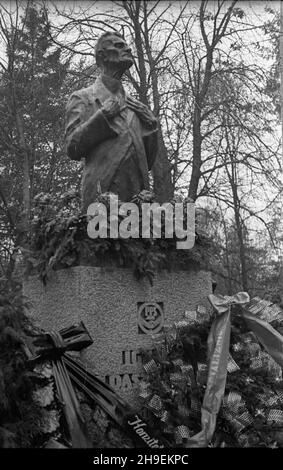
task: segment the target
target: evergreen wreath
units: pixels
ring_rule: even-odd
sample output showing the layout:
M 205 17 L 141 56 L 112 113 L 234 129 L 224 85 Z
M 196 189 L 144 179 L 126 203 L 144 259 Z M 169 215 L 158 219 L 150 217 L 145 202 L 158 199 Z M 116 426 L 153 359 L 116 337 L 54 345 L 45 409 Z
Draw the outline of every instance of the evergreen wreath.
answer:
M 140 385 L 139 396 L 144 410 L 152 426 L 159 429 L 161 435 L 174 442 L 177 447 L 183 447 L 188 439 L 201 431 L 201 406 L 206 387 L 207 371 L 207 338 L 213 319 L 200 320 L 196 317 L 190 324 L 184 322 L 168 327 L 164 333 L 152 337 L 155 346 L 152 352 L 143 351 L 144 378 Z M 231 335 L 231 353 L 229 357 L 225 395 L 217 419 L 217 424 L 214 436 L 209 446 L 214 447 L 283 447 L 283 390 L 282 369 L 267 353 L 263 351 L 254 334 L 248 330 L 242 317 L 236 313 L 239 307 L 233 306 L 234 312 Z M 282 334 L 283 328 L 283 312 L 269 323 Z
M 19 447 L 30 448 L 39 447 L 51 437 L 57 434 L 59 423 L 59 416 L 56 404 L 54 399 L 53 386 L 47 376 L 31 369 L 28 364 L 26 350 L 26 344 L 31 336 L 35 334 L 34 329 L 25 315 L 26 303 L 21 294 L 21 286 L 18 282 L 0 279 L 0 448 L 15 448 Z

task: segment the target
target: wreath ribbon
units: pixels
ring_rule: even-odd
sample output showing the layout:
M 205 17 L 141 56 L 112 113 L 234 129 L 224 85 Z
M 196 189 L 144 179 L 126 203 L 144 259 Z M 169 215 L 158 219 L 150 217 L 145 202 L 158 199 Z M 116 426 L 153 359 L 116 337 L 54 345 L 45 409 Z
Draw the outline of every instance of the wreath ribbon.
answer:
M 69 430 L 73 447 L 80 448 L 91 447 L 83 417 L 81 413 L 80 406 L 73 385 L 85 393 L 91 400 L 97 404 L 132 438 L 137 447 L 163 448 L 170 446 L 169 442 L 162 438 L 156 438 L 154 433 L 146 421 L 136 410 L 131 407 L 108 385 L 91 373 L 81 361 L 73 357 L 68 351 L 78 351 L 94 343 L 82 321 L 80 324 L 65 328 L 58 332 L 52 331 L 37 336 L 31 346 L 33 353 L 29 355 L 29 361 L 31 365 L 39 361 L 46 360 L 52 360 L 54 378 Z
M 191 438 L 187 440 L 185 447 L 207 447 L 213 436 L 215 429 L 217 416 L 224 396 L 227 374 L 227 369 L 229 354 L 231 326 L 231 305 L 241 305 L 241 313 L 251 331 L 256 335 L 258 340 L 277 363 L 283 368 L 283 337 L 273 328 L 266 322 L 247 310 L 250 299 L 249 295 L 245 292 L 239 292 L 233 296 L 209 295 L 208 298 L 217 314 L 210 331 L 208 338 L 208 356 L 209 360 L 207 384 L 201 411 L 201 423 L 202 427 L 201 431 Z

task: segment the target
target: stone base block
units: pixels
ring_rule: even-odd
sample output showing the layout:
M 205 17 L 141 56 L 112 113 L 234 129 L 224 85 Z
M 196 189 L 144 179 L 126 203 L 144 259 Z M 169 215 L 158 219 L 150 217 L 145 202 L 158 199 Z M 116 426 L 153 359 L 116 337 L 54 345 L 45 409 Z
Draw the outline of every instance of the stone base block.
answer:
M 155 275 L 153 286 L 149 285 L 148 279 L 136 280 L 131 269 L 80 266 L 56 271 L 45 287 L 36 277 L 31 277 L 24 282 L 24 293 L 32 304 L 29 314 L 38 326 L 46 330 L 58 330 L 83 320 L 95 343 L 82 352 L 82 357 L 91 370 L 117 390 L 120 395 L 131 402 L 135 401 L 135 389 L 142 372 L 140 353 L 141 348 L 152 349 L 151 333 L 161 332 L 166 324 L 171 324 L 182 319 L 185 311 L 193 311 L 200 305 L 208 307 L 207 298 L 212 288 L 211 276 L 209 272 L 192 270 L 188 271 L 160 272 Z

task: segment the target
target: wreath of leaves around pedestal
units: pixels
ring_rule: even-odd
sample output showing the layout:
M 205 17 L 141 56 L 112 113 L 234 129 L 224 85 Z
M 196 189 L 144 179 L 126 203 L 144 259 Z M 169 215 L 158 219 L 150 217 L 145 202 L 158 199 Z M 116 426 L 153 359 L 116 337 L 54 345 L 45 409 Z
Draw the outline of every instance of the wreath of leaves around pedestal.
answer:
M 205 392 L 207 376 L 207 339 L 213 318 L 204 321 L 197 319 L 184 326 L 184 322 L 168 327 L 164 333 L 153 337 L 154 351 L 143 351 L 144 377 L 140 385 L 139 394 L 143 410 L 146 414 L 151 425 L 160 431 L 160 435 L 165 437 L 177 447 L 185 447 L 187 439 L 201 431 L 201 406 Z M 234 310 L 231 338 L 231 345 L 225 394 L 217 419 L 217 425 L 210 447 L 283 447 L 283 390 L 282 369 L 261 347 L 253 333 L 248 331 L 241 315 L 237 315 L 237 306 Z M 273 327 L 282 332 L 283 328 L 283 312 L 280 321 L 271 323 Z
M 40 194 L 36 197 L 34 204 L 32 228 L 29 239 L 29 250 L 24 249 L 28 274 L 38 273 L 44 284 L 53 270 L 71 267 L 79 265 L 131 267 L 136 278 L 147 277 L 152 284 L 155 271 L 159 269 L 170 269 L 174 267 L 180 269 L 207 268 L 208 260 L 212 258 L 213 254 L 211 241 L 204 234 L 196 233 L 195 244 L 193 248 L 188 250 L 176 250 L 176 237 L 171 238 L 164 238 L 165 221 L 163 216 L 161 220 L 162 239 L 148 238 L 100 238 L 92 239 L 88 237 L 87 232 L 88 216 L 80 212 L 79 205 L 79 197 L 77 193 L 67 193 L 58 200 L 54 197 Z M 154 202 L 154 195 L 148 191 L 143 191 L 131 200 L 140 207 L 143 202 Z M 109 210 L 111 193 L 104 193 L 97 198 L 97 202 L 103 202 Z M 120 215 L 118 220 L 122 220 L 126 216 Z M 172 205 L 180 201 L 172 200 Z M 109 219 L 107 223 L 109 229 Z

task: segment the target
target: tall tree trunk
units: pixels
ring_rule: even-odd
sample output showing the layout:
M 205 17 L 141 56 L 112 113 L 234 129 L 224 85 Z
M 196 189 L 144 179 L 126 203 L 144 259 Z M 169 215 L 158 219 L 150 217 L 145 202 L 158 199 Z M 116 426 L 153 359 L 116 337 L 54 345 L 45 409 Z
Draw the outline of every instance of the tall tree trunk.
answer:
M 280 5 L 280 79 L 281 77 L 280 86 L 281 109 L 281 138 L 283 143 L 283 1 L 281 0 Z M 280 251 L 280 275 L 279 284 L 280 282 L 279 291 L 281 299 L 281 303 L 283 306 L 283 241 L 281 241 L 281 246 L 279 247 Z M 282 146 L 282 164 L 283 162 L 283 144 Z M 283 210 L 281 206 L 281 216 L 283 216 Z
M 234 172 L 233 163 L 232 165 L 232 175 L 228 172 L 229 177 L 233 196 L 233 206 L 237 235 L 239 246 L 239 252 L 241 275 L 241 282 L 243 290 L 246 291 L 248 290 L 248 280 L 246 262 L 246 253 L 244 241 L 243 228 L 240 215 L 240 207 L 236 180 Z
M 189 185 L 188 196 L 190 198 L 194 201 L 197 199 L 197 193 L 200 179 L 201 175 L 201 166 L 202 162 L 201 155 L 201 145 L 202 141 L 201 134 L 201 113 L 200 108 L 196 102 L 194 111 L 193 134 L 193 155 L 192 172 Z
M 225 241 L 225 252 L 226 266 L 228 278 L 228 295 L 232 295 L 232 277 L 230 261 L 229 257 L 228 240 L 227 226 L 226 224 L 225 217 L 223 217 L 222 212 L 221 210 L 221 213 L 223 222 Z
M 224 36 L 230 20 L 232 12 L 237 0 L 233 1 L 217 26 L 217 19 L 222 7 L 225 2 L 218 2 L 218 11 L 215 17 L 213 30 L 208 34 L 205 28 L 205 23 L 206 19 L 208 2 L 203 0 L 200 5 L 199 14 L 199 22 L 201 35 L 206 49 L 205 62 L 204 69 L 202 69 L 201 63 L 204 57 L 199 60 L 199 65 L 198 72 L 195 73 L 195 76 L 189 75 L 195 101 L 194 106 L 193 139 L 193 158 L 191 179 L 189 185 L 188 196 L 195 201 L 198 195 L 198 188 L 201 176 L 202 158 L 202 140 L 201 129 L 206 98 L 209 88 L 212 76 L 213 56 L 218 44 Z
M 174 194 L 174 189 L 171 172 L 170 165 L 168 158 L 168 153 L 164 142 L 162 133 L 159 124 L 158 135 L 158 152 L 152 171 L 154 181 L 154 185 L 153 189 L 156 196 L 157 201 L 161 203 L 166 202 L 173 198 Z
M 158 201 L 161 203 L 168 201 L 173 198 L 174 194 L 174 188 L 173 184 L 171 171 L 171 167 L 168 156 L 168 152 L 164 142 L 162 131 L 159 122 L 158 129 L 158 152 L 155 163 L 153 167 L 152 172 L 154 180 L 154 192 Z M 154 111 L 155 116 L 159 117 L 160 111 L 160 97 L 158 85 L 158 77 L 155 69 L 150 50 L 149 51 L 149 60 L 151 68 Z
M 13 80 L 15 80 L 11 76 L 11 93 L 13 108 L 13 112 L 15 120 L 16 128 L 20 150 L 20 156 L 22 159 L 23 179 L 22 182 L 23 206 L 22 222 L 21 225 L 22 239 L 25 239 L 30 232 L 31 199 L 31 187 L 30 168 L 30 164 L 29 151 L 26 142 L 24 132 L 22 117 L 19 113 L 18 108 L 16 93 Z
M 155 116 L 159 119 L 160 111 L 160 99 L 158 77 L 152 52 L 149 37 L 147 21 L 147 2 L 143 2 L 143 7 L 141 10 L 141 1 L 136 1 L 129 5 L 125 3 L 125 8 L 133 23 L 135 38 L 135 43 L 139 68 L 139 73 L 140 83 L 138 88 L 139 94 L 139 98 L 144 104 L 149 105 L 148 96 L 148 78 L 147 74 L 145 53 L 147 58 L 151 77 L 153 104 L 153 111 Z M 158 130 L 158 153 L 152 171 L 154 186 L 154 192 L 158 201 L 163 202 L 169 201 L 174 196 L 174 188 L 172 179 L 170 162 L 169 162 L 167 149 L 164 141 L 161 127 L 159 123 Z M 144 26 L 144 33 L 142 38 L 141 31 L 141 18 Z

